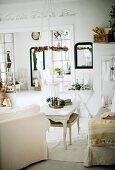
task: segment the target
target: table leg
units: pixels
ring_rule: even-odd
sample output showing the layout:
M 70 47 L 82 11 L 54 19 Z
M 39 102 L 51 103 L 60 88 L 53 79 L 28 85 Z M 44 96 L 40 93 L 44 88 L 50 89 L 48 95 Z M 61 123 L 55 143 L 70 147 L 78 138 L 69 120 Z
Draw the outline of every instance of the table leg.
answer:
M 80 127 L 79 126 L 79 116 L 78 114 L 77 120 L 77 124 L 78 134 L 79 134 Z
M 70 145 L 72 145 L 72 140 L 71 129 L 71 125 L 69 128 L 69 133 Z
M 63 122 L 63 136 L 64 148 L 66 151 L 67 147 L 66 140 L 67 128 L 67 121 L 63 121 L 62 124 Z

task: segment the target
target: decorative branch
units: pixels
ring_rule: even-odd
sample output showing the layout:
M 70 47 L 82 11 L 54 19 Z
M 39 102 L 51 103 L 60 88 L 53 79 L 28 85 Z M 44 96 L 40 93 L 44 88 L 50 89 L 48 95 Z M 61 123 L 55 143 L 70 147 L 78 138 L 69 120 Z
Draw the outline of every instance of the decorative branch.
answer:
M 105 33 L 103 28 L 96 27 L 92 29 L 93 32 L 99 35 L 104 35 Z
M 60 47 L 50 46 L 52 47 L 48 47 L 53 51 L 68 51 L 68 47 L 64 46 L 65 47 Z
M 115 6 L 112 6 L 112 9 L 109 14 L 110 18 L 109 23 L 110 21 L 110 27 L 115 27 Z
M 40 52 L 48 50 L 48 46 L 45 46 L 41 47 L 35 47 L 35 52 Z
M 68 51 L 69 50 L 68 47 L 64 46 L 65 47 L 60 47 L 50 46 L 52 47 L 48 46 L 44 46 L 42 47 L 36 47 L 34 48 L 35 52 L 41 52 L 45 51 L 49 49 L 53 51 Z

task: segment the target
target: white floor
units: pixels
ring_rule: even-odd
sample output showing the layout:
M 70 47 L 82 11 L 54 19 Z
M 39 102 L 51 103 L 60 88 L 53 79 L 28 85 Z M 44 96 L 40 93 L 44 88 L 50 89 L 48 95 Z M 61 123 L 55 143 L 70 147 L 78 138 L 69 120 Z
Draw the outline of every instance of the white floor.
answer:
M 41 106 L 46 103 L 46 98 L 48 97 L 45 97 L 41 91 L 37 91 L 32 90 L 28 91 L 20 91 L 16 93 L 16 106 L 24 106 L 32 104 L 37 104 Z M 80 133 L 78 136 L 77 129 L 77 124 L 75 123 L 72 128 L 72 138 L 74 139 L 79 137 L 80 134 L 80 136 L 84 135 L 83 136 L 87 134 L 87 132 L 88 118 L 86 117 L 80 116 Z M 48 142 L 53 141 L 58 141 L 63 140 L 63 128 L 55 128 L 51 127 L 47 133 L 47 140 Z M 60 97 L 63 98 L 65 98 L 63 99 L 70 97 L 63 94 L 64 95 Z M 67 130 L 67 140 L 69 139 L 68 132 Z

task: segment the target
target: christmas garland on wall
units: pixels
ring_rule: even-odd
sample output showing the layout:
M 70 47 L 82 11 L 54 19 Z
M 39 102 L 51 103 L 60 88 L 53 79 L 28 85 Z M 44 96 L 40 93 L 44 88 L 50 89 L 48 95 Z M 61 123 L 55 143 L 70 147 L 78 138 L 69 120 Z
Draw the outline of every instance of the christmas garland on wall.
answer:
M 36 47 L 34 48 L 35 52 L 40 52 L 47 51 L 49 49 L 53 51 L 66 51 L 67 52 L 69 50 L 68 47 L 64 46 L 65 47 L 60 47 L 50 46 L 52 47 L 48 46 L 45 46 L 41 47 Z
M 44 46 L 42 47 L 36 47 L 34 48 L 35 52 L 42 52 L 48 50 L 48 46 Z
M 64 46 L 65 47 L 60 47 L 50 46 L 52 47 L 48 47 L 53 51 L 68 51 L 68 47 Z

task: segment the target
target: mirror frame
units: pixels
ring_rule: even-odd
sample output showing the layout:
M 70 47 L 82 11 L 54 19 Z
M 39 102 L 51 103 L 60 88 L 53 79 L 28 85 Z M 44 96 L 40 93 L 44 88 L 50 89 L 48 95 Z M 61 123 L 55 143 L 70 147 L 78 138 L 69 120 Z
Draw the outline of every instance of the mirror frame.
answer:
M 35 86 L 33 83 L 33 72 L 32 74 L 33 68 L 33 64 L 31 63 L 33 63 L 32 59 L 33 55 L 32 54 L 32 50 L 36 48 L 37 47 L 31 47 L 30 50 L 30 64 L 31 78 L 31 86 Z M 43 69 L 45 69 L 45 51 L 41 52 L 43 53 Z
M 92 69 L 93 67 L 93 43 L 91 42 L 79 42 L 75 44 L 74 49 L 74 57 L 75 65 L 75 69 Z M 91 58 L 92 56 L 92 61 L 91 66 L 79 66 L 78 63 L 78 50 L 77 49 L 78 45 L 91 45 L 92 49 L 91 54 L 92 54 Z

